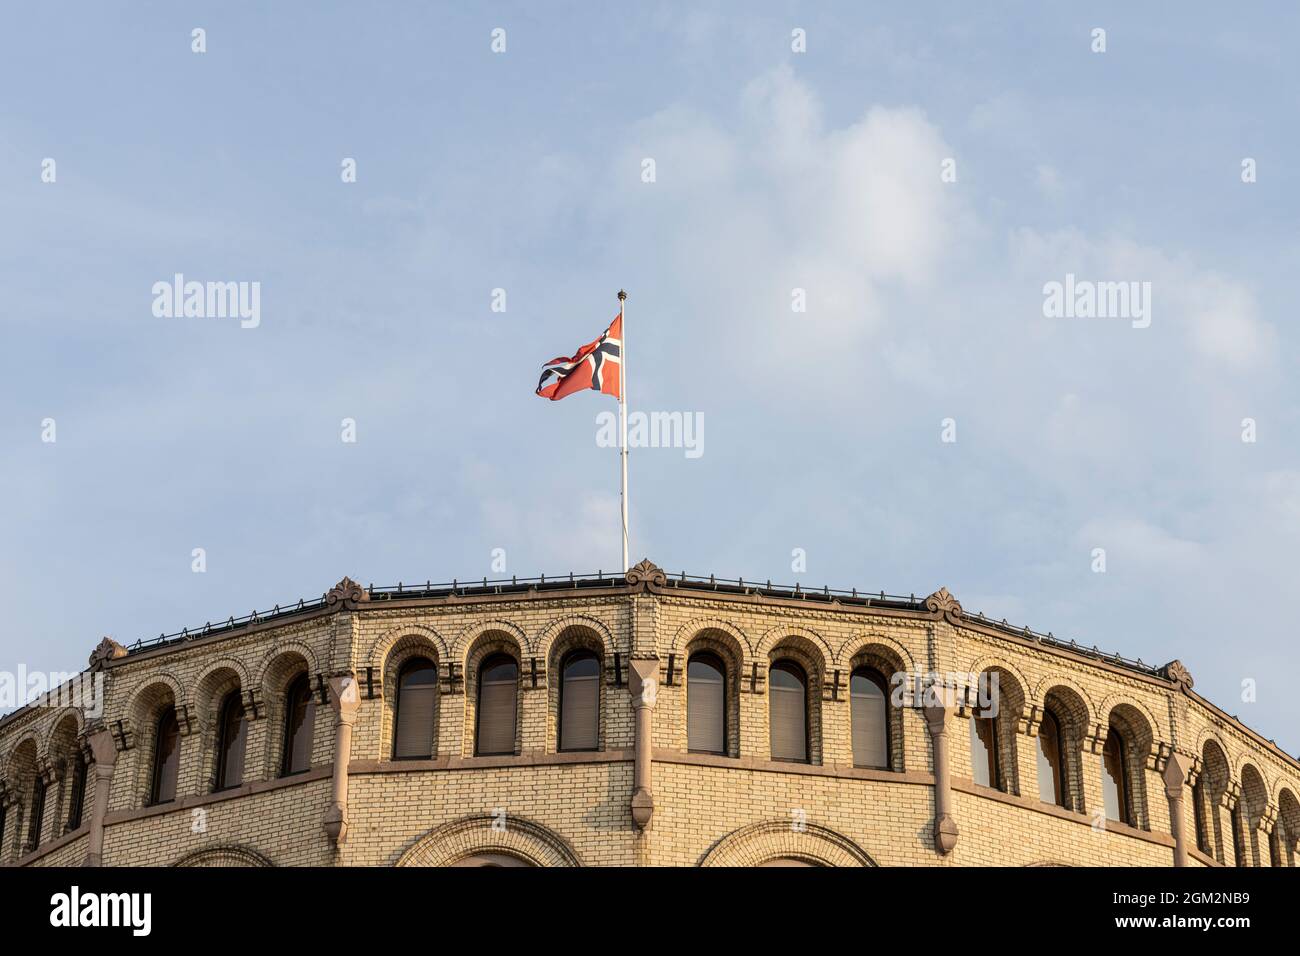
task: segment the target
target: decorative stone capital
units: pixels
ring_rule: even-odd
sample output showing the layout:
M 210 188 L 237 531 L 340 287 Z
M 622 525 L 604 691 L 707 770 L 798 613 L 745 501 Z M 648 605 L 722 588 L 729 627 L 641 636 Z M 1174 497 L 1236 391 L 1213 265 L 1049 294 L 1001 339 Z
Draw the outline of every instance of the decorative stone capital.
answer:
M 330 704 L 340 721 L 351 725 L 355 720 L 359 709 L 361 696 L 359 684 L 354 674 L 347 672 L 327 678 L 327 685 Z
M 1043 720 L 1044 711 L 1041 705 L 1026 701 L 1017 729 L 1018 733 L 1032 738 L 1037 736 Z
M 1101 723 L 1094 723 L 1084 731 L 1083 746 L 1090 753 L 1102 753 L 1105 743 L 1109 735 L 1109 726 Z
M 927 723 L 927 727 L 932 737 L 938 737 L 946 732 L 948 718 L 953 710 L 952 706 L 931 703 L 924 706 L 922 711 Z
M 937 591 L 928 596 L 925 600 L 925 607 L 936 618 L 955 624 L 960 623 L 963 615 L 962 607 L 955 597 L 944 587 L 940 587 Z
M 625 579 L 628 584 L 643 591 L 666 587 L 667 577 L 664 571 L 648 559 L 644 559 L 626 572 Z
M 127 650 L 120 644 L 105 635 L 89 656 L 89 667 L 93 671 L 102 669 L 107 662 L 127 656 Z
M 1187 755 L 1175 751 L 1169 754 L 1164 766 L 1162 777 L 1168 799 L 1173 800 L 1181 800 L 1183 793 L 1183 789 L 1189 778 L 1192 761 Z
M 1169 680 L 1188 690 L 1193 689 L 1194 681 L 1188 669 L 1178 660 L 1173 660 L 1161 668 L 1161 673 Z
M 628 665 L 629 678 L 628 683 L 634 707 L 642 706 L 653 707 L 656 701 L 658 692 L 657 679 L 659 661 L 652 659 L 631 660 Z
M 1221 798 L 1221 804 L 1224 809 L 1231 812 L 1236 808 L 1241 796 L 1241 788 L 1239 784 L 1233 781 L 1229 781 Z
M 112 734 L 107 727 L 100 727 L 87 735 L 86 741 L 96 768 L 107 768 L 111 771 L 117 760 L 118 750 Z
M 265 716 L 266 712 L 263 703 L 260 688 L 249 688 L 244 690 L 243 699 L 244 714 L 248 720 L 256 720 Z
M 345 610 L 354 610 L 359 604 L 369 601 L 369 595 L 366 589 L 350 578 L 346 576 L 325 594 L 324 601 L 326 606 L 334 611 Z
M 440 664 L 439 691 L 440 695 L 457 695 L 464 693 L 464 681 L 462 665 L 454 661 L 445 661 Z M 377 686 L 382 691 L 382 682 L 378 682 Z

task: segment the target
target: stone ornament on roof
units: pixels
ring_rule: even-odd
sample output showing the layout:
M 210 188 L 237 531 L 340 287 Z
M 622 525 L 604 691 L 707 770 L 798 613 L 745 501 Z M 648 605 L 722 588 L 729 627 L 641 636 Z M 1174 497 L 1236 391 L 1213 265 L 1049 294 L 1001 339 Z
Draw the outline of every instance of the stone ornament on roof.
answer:
M 959 623 L 963 615 L 962 607 L 956 598 L 944 587 L 940 587 L 937 591 L 928 596 L 925 600 L 925 608 L 938 617 L 945 619 L 951 623 Z
M 92 670 L 100 669 L 107 662 L 126 656 L 128 652 L 125 647 L 105 635 L 101 640 L 88 659 L 89 665 Z
M 1194 685 L 1194 681 L 1189 671 L 1181 661 L 1176 659 L 1168 663 L 1162 668 L 1162 672 L 1167 679 L 1181 685 L 1190 691 Z
M 625 580 L 628 584 L 634 586 L 641 586 L 643 590 L 652 587 L 665 587 L 667 582 L 667 577 L 664 571 L 648 559 L 644 559 L 626 572 Z
M 336 610 L 346 609 L 351 610 L 356 608 L 358 604 L 369 600 L 369 594 L 363 587 L 349 577 L 345 576 L 332 588 L 325 594 L 325 603 L 327 607 Z

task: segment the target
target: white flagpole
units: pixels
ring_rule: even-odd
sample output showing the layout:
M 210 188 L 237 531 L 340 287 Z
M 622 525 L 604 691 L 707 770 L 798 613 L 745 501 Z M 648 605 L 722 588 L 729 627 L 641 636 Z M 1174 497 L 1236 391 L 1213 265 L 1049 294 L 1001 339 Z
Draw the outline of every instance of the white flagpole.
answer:
M 628 453 L 626 406 L 627 386 L 627 360 L 626 327 L 624 305 L 627 295 L 621 289 L 618 294 L 622 332 L 620 346 L 620 395 L 619 399 L 621 442 L 621 508 L 622 530 L 622 558 L 625 571 L 630 569 L 628 543 Z

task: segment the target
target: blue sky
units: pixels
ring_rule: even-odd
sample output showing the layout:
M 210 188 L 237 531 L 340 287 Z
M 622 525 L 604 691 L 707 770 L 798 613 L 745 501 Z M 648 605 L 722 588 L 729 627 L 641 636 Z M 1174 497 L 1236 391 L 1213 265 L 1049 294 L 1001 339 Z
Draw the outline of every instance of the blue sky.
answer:
M 1288 611 L 1300 528 L 1295 303 L 1299 274 L 1296 10 L 1280 3 L 1246 18 L 1215 5 L 922 4 L 895 11 L 834 4 L 550 5 L 323 4 L 302 12 L 256 4 L 35 5 L 4 13 L 0 39 L 0 322 L 0 572 L 7 584 L 0 668 L 76 669 L 104 633 L 124 642 L 320 593 L 345 574 L 374 583 L 489 575 L 492 549 L 505 548 L 508 574 L 609 570 L 619 562 L 616 452 L 597 446 L 595 416 L 612 402 L 583 394 L 553 405 L 531 395 L 541 363 L 598 335 L 627 288 L 630 407 L 704 414 L 704 455 L 652 448 L 632 451 L 633 551 L 673 570 L 921 594 L 946 584 L 968 608 L 1156 663 L 1182 658 L 1207 696 L 1295 753 L 1300 707 L 1284 676 L 1300 667 Z M 1065 277 L 1152 282 L 1152 324 L 1044 317 L 1042 286 Z M 151 286 L 179 272 L 194 280 L 261 282 L 261 323 L 153 316 Z M 207 30 L 207 53 L 191 53 L 192 28 Z M 340 441 L 341 419 L 357 420 L 357 442 Z M 791 289 L 806 289 L 808 311 L 791 312 Z M 791 29 L 807 31 L 807 53 L 791 52 Z M 357 183 L 340 181 L 343 158 L 357 160 Z M 1257 160 L 1258 182 L 1240 181 L 1244 157 Z M 939 181 L 943 159 L 956 159 L 957 182 Z M 207 573 L 190 571 L 195 547 L 207 550 Z M 1107 30 L 1107 52 L 1091 52 L 1094 27 Z M 957 442 L 940 442 L 943 419 L 956 420 Z M 494 288 L 507 290 L 507 312 L 490 310 Z M 43 159 L 57 161 L 57 182 L 41 182 Z M 56 420 L 57 442 L 40 441 L 44 418 Z M 791 571 L 793 548 L 807 552 L 807 572 Z M 506 29 L 506 52 L 489 49 L 495 27 Z M 1257 442 L 1240 440 L 1245 417 L 1256 420 Z

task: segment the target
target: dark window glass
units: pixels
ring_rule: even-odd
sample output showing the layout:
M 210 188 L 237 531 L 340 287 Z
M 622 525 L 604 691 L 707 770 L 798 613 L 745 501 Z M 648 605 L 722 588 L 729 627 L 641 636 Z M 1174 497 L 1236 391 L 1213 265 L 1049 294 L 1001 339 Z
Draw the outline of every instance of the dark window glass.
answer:
M 310 769 L 315 718 L 316 701 L 312 691 L 308 674 L 302 673 L 290 683 L 286 693 L 286 718 L 281 773 L 285 776 L 303 772 Z
M 1197 846 L 1203 853 L 1210 854 L 1210 850 L 1205 819 L 1205 810 L 1204 803 L 1205 797 L 1203 779 L 1198 779 L 1192 790 L 1192 800 Z
M 1060 728 L 1057 720 L 1051 711 L 1045 711 L 1037 739 L 1037 764 L 1040 801 L 1065 807 L 1064 797 L 1066 786 Z
M 240 690 L 236 689 L 229 692 L 223 699 L 219 714 L 217 765 L 215 790 L 223 790 L 239 786 L 242 782 L 247 732 L 247 724 Z
M 1113 725 L 1109 730 L 1103 749 L 1102 760 L 1102 784 L 1104 808 L 1108 819 L 1124 823 L 1130 823 L 1129 811 L 1128 786 L 1124 738 Z
M 976 784 L 986 787 L 1001 789 L 1001 781 L 999 772 L 997 730 L 996 718 L 986 715 L 986 711 L 978 710 L 972 714 L 970 732 L 971 756 L 973 779 Z
M 566 751 L 597 750 L 599 735 L 599 660 L 593 652 L 577 651 L 567 656 L 562 666 L 562 678 L 560 692 L 559 749 Z
M 852 751 L 855 766 L 885 769 L 890 767 L 890 747 L 888 717 L 888 697 L 884 677 L 872 668 L 859 668 L 852 673 L 850 680 Z
M 38 775 L 33 783 L 32 802 L 29 832 L 28 848 L 34 850 L 40 846 L 42 833 L 47 790 L 47 785 L 43 777 Z
M 805 673 L 799 665 L 791 661 L 781 661 L 771 666 L 769 677 L 769 694 L 771 753 L 774 760 L 808 762 L 807 732 L 807 698 Z
M 7 812 L 6 807 L 2 801 L 0 801 L 0 850 L 3 849 Z
M 78 748 L 73 760 L 72 773 L 73 773 L 67 829 L 72 832 L 80 827 L 82 820 L 87 778 L 87 765 L 84 753 Z
M 476 755 L 501 755 L 514 753 L 517 693 L 518 689 L 518 666 L 514 659 L 505 655 L 495 655 L 483 663 L 479 672 L 478 704 L 476 718 Z
M 710 653 L 697 653 L 690 658 L 687 669 L 687 707 L 688 751 L 722 754 L 726 754 L 726 668 L 718 657 Z
M 396 713 L 393 755 L 395 759 L 429 759 L 433 754 L 438 685 L 437 667 L 429 659 L 418 657 L 406 661 L 400 670 L 397 684 Z
M 156 726 L 153 773 L 150 803 L 157 804 L 169 802 L 175 798 L 179 765 L 179 729 L 174 708 L 168 707 L 162 713 Z

